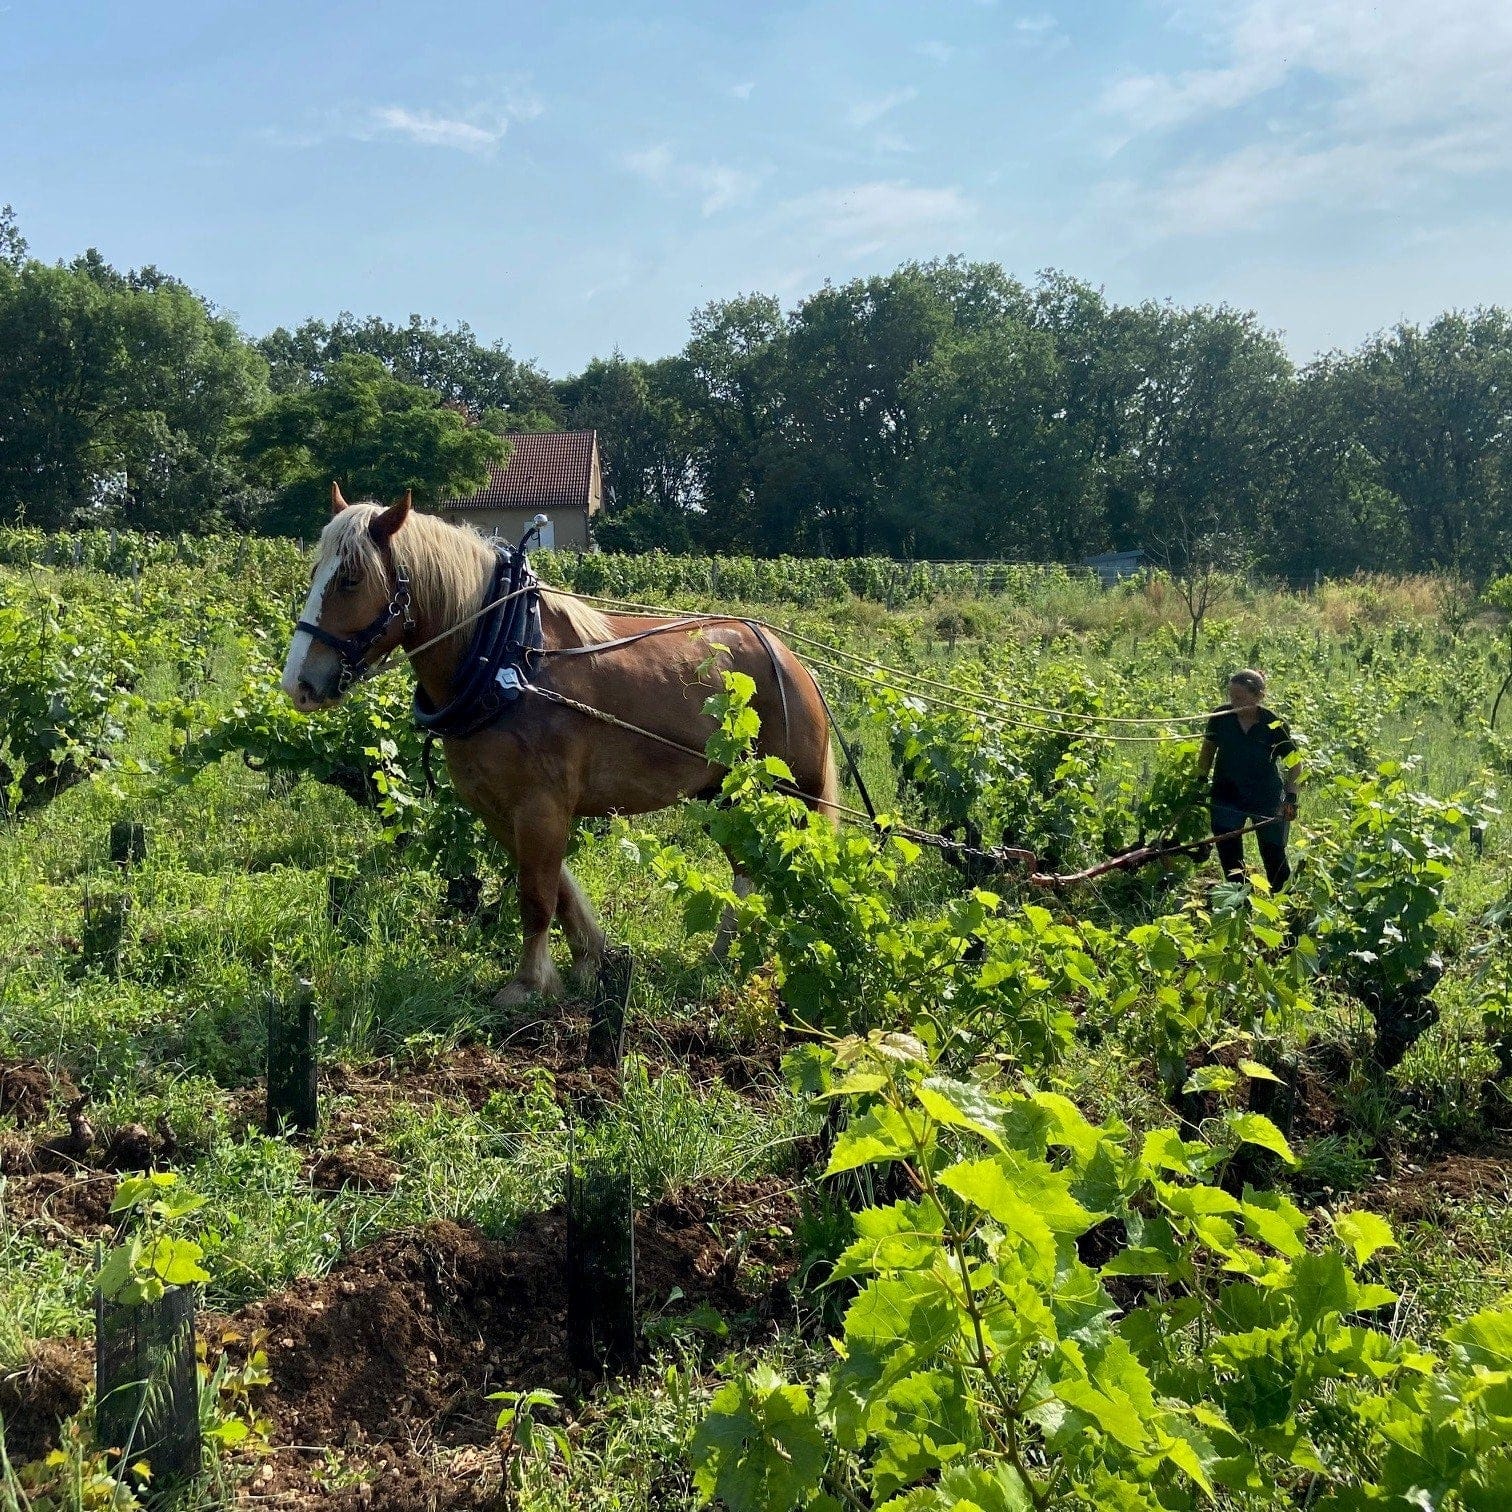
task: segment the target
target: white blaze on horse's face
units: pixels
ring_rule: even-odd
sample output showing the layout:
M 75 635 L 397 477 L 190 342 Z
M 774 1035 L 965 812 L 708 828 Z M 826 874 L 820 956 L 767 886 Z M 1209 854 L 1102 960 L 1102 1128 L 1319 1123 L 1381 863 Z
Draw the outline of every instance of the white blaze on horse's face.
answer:
M 302 713 L 312 712 L 334 699 L 334 682 L 339 676 L 339 664 L 328 647 L 319 646 L 306 631 L 296 630 L 290 645 L 281 682 L 282 690 Z M 329 551 L 317 564 L 309 594 L 299 619 L 318 626 L 327 592 L 340 566 L 340 558 L 337 552 Z M 318 689 L 327 684 L 332 685 L 332 690 L 323 696 Z M 331 665 L 318 667 L 310 665 L 315 659 Z

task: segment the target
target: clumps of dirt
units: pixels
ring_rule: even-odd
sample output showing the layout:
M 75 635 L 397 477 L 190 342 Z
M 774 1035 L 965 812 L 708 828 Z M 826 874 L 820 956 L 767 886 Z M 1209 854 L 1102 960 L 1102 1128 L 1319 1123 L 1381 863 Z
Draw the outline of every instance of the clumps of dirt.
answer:
M 51 1070 L 36 1060 L 0 1060 L 0 1115 L 12 1118 L 20 1128 L 34 1127 L 48 1121 L 54 1103 L 69 1103 L 80 1097 L 78 1091 L 65 1072 Z
M 1311 1046 L 1298 1061 L 1294 1088 L 1292 1110 L 1293 1133 L 1305 1137 L 1333 1133 L 1340 1118 L 1331 1088 L 1341 1083 L 1349 1074 L 1349 1065 L 1342 1047 L 1331 1045 Z
M 59 1422 L 79 1412 L 93 1373 L 91 1344 L 81 1339 L 59 1338 L 37 1341 L 29 1345 L 25 1364 L 0 1378 L 0 1419 L 4 1423 L 5 1451 L 12 1464 L 20 1465 L 43 1457 L 57 1446 Z
M 113 1176 L 82 1169 L 71 1173 L 44 1171 L 9 1178 L 4 1185 L 3 1208 L 9 1221 L 34 1227 L 43 1243 L 50 1246 L 110 1237 L 117 1225 L 109 1210 L 118 1186 Z
M 496 1405 L 485 1400 L 489 1391 L 545 1387 L 571 1399 L 576 1381 L 566 1360 L 565 1212 L 557 1208 L 529 1217 L 507 1241 L 491 1240 L 470 1227 L 444 1221 L 389 1236 L 351 1254 L 321 1281 L 303 1281 L 238 1313 L 228 1324 L 236 1336 L 263 1338 L 273 1381 L 258 1409 L 271 1417 L 276 1445 L 328 1445 L 381 1478 L 386 1506 L 389 1486 L 426 1487 L 417 1505 L 481 1505 L 479 1484 L 458 1482 L 464 1464 L 475 1477 L 495 1438 Z M 711 1306 L 744 1339 L 767 1334 L 793 1308 L 787 1287 L 793 1269 L 768 1231 L 792 1217 L 793 1199 L 775 1181 L 728 1188 L 716 1198 L 692 1194 L 662 1200 L 636 1216 L 637 1294 L 643 1318 Z M 258 1489 L 315 1495 L 324 1457 L 283 1448 Z
M 1451 1206 L 1480 1199 L 1512 1202 L 1512 1149 L 1500 1149 L 1471 1154 L 1447 1154 L 1421 1165 L 1404 1164 L 1370 1195 L 1372 1206 L 1401 1221 L 1440 1224 Z
M 178 1146 L 165 1122 L 156 1136 L 139 1123 L 98 1130 L 87 1111 L 87 1098 L 79 1095 L 64 1109 L 68 1132 L 44 1137 L 40 1132 L 29 1137 L 15 1134 L 0 1134 L 0 1174 L 13 1177 L 48 1172 L 69 1175 L 102 1171 L 116 1173 L 152 1170 L 169 1163 Z
M 394 1189 L 399 1172 L 394 1162 L 373 1150 L 354 1145 L 341 1145 L 318 1154 L 309 1166 L 308 1176 L 311 1186 L 317 1193 L 333 1195 L 343 1189 L 374 1193 L 387 1193 Z
M 669 1059 L 696 1083 L 709 1084 L 721 1081 L 739 1093 L 768 1088 L 781 1081 L 781 1062 L 785 1047 L 776 1035 L 745 1051 L 732 1048 L 713 1024 L 685 1023 L 670 1025 L 639 1025 L 633 1037 L 636 1046 L 652 1063 Z
M 459 1101 L 478 1111 L 498 1092 L 529 1085 L 519 1056 L 502 1053 L 487 1045 L 474 1043 L 422 1058 L 395 1063 L 382 1061 L 360 1066 L 334 1065 L 321 1071 L 324 1089 L 335 1095 L 350 1096 L 361 1102 L 396 1102 L 425 1103 L 446 1100 Z

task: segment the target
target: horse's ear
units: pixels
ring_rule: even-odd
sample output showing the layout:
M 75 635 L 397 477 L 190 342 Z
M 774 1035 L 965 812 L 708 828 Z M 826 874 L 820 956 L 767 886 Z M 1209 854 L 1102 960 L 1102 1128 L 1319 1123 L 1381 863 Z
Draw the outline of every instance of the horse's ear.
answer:
M 331 500 L 331 512 L 333 517 L 348 507 L 340 488 L 339 483 L 333 480 L 331 484 L 330 496 Z
M 401 500 L 384 510 L 374 518 L 369 528 L 371 537 L 380 546 L 385 546 L 403 525 L 411 512 L 412 504 L 412 493 L 407 489 Z

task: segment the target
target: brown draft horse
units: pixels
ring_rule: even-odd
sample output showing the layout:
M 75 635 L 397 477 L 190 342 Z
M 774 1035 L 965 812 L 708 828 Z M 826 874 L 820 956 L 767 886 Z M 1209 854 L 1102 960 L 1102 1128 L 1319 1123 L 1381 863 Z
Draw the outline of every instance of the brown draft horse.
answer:
M 582 890 L 563 862 L 574 817 L 653 812 L 718 785 L 724 771 L 705 760 L 525 692 L 495 725 L 467 738 L 443 740 L 448 769 L 460 797 L 512 856 L 517 867 L 523 948 L 516 975 L 495 999 L 501 1005 L 564 992 L 548 948 L 552 919 L 561 920 L 579 986 L 590 986 L 599 970 L 606 939 Z M 692 630 L 672 630 L 597 653 L 540 658 L 531 677 L 536 684 L 701 752 L 714 726 L 701 706 L 719 684 L 710 642 L 728 649 L 716 666 L 741 670 L 755 680 L 762 752 L 784 758 L 809 805 L 832 815 L 838 789 L 825 703 L 812 676 L 787 645 L 739 620 L 712 618 Z M 410 607 L 364 648 L 368 667 L 398 647 L 421 647 L 481 609 L 495 563 L 494 549 L 477 533 L 412 509 L 409 494 L 394 506 L 346 502 L 332 484 L 332 518 L 322 533 L 303 620 L 336 637 L 351 637 L 381 622 L 402 578 L 408 579 Z M 666 622 L 637 616 L 601 613 L 572 597 L 542 590 L 543 645 L 550 650 L 610 642 Z M 301 629 L 293 636 L 281 685 L 298 710 L 309 713 L 338 703 L 347 686 L 339 653 Z M 468 624 L 412 658 L 416 678 L 433 707 L 444 707 L 473 628 Z

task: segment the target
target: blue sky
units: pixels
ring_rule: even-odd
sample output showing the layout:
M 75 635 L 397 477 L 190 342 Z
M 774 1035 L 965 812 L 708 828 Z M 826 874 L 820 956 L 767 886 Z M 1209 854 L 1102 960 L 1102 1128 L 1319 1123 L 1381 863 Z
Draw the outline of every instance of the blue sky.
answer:
M 1453 305 L 1512 302 L 1512 4 L 1507 0 L 1229 0 L 1021 5 L 1009 0 L 918 0 L 914 3 L 544 4 L 324 0 L 142 5 L 0 0 L 0 202 L 12 201 L 35 255 L 55 259 L 94 244 L 120 266 L 156 262 L 229 309 L 250 333 L 340 311 L 461 320 L 561 376 L 596 354 L 664 355 L 682 346 L 691 310 L 711 299 L 760 288 L 792 302 L 820 284 L 951 251 L 997 260 L 1022 277 L 1052 265 L 1104 286 L 1115 299 L 1224 300 L 1257 310 L 1300 358 Z

